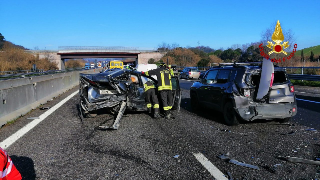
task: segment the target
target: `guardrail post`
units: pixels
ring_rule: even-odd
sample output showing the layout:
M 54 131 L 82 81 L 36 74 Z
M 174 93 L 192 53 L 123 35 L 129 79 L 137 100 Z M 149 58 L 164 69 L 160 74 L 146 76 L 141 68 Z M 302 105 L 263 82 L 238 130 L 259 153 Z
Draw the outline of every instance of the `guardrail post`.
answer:
M 303 69 L 305 68 L 301 67 L 302 69 L 302 76 L 304 74 Z

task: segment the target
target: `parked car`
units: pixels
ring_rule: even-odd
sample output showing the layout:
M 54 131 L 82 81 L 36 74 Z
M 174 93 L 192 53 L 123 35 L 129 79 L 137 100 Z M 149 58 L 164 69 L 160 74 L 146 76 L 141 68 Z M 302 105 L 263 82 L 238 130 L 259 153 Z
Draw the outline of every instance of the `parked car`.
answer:
M 278 119 L 282 122 L 288 122 L 297 112 L 297 104 L 293 85 L 287 77 L 286 70 L 280 67 L 274 67 L 271 61 L 264 59 L 262 65 L 258 63 L 254 64 L 247 63 L 230 64 L 223 65 L 209 69 L 204 75 L 204 76 L 199 82 L 195 82 L 190 89 L 190 95 L 192 107 L 195 110 L 199 109 L 200 105 L 220 111 L 223 113 L 225 122 L 228 125 L 235 125 L 239 124 L 239 120 L 252 121 L 258 119 L 262 119 L 271 120 Z
M 85 67 L 84 68 L 85 70 L 89 70 L 91 68 L 90 63 L 85 63 Z
M 188 68 L 184 68 L 182 72 L 180 74 L 180 79 L 184 78 L 187 79 L 199 79 L 200 75 L 200 70 L 196 69 L 198 68 L 192 67 L 186 67 Z
M 112 122 L 112 126 L 100 126 L 101 129 L 118 129 L 120 120 L 126 110 L 131 111 L 147 111 L 145 99 L 144 83 L 150 80 L 156 87 L 157 81 L 153 77 L 141 75 L 141 72 L 135 70 L 121 69 L 109 69 L 104 72 L 96 74 L 84 74 L 80 73 L 80 87 L 79 92 L 80 96 L 79 109 L 81 119 L 88 117 L 94 117 L 99 109 L 104 109 L 103 111 L 114 115 L 114 118 Z M 175 77 L 171 77 L 173 91 L 174 101 L 172 105 L 171 104 L 173 110 L 180 110 L 181 95 L 180 91 L 179 80 Z M 160 102 L 160 110 L 162 105 Z

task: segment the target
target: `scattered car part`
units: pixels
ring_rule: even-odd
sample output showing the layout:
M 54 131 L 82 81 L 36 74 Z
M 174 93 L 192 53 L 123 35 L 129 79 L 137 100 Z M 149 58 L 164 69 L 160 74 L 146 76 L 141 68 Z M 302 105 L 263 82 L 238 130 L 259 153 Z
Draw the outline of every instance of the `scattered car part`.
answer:
M 316 165 L 320 165 L 320 161 L 315 161 L 301 158 L 295 157 L 289 157 L 291 156 L 283 157 L 279 156 L 278 158 L 282 160 L 288 161 L 289 162 L 298 163 L 302 163 Z

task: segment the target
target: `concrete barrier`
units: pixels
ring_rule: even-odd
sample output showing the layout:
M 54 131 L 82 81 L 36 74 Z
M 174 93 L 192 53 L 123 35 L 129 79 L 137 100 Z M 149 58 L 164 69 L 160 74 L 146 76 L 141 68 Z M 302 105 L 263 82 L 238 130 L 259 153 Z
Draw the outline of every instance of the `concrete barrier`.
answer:
M 22 78 L 20 79 L 6 80 L 0 81 L 0 127 L 8 122 L 28 113 L 30 110 L 34 109 L 40 105 L 45 103 L 49 100 L 70 89 L 79 84 L 79 73 L 98 73 L 97 69 L 93 70 L 83 71 L 77 71 L 55 74 Z

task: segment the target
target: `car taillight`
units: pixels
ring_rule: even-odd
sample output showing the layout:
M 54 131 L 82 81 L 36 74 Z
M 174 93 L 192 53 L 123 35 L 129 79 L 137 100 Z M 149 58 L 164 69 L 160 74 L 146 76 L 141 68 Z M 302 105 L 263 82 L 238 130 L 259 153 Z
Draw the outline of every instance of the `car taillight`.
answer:
M 248 89 L 244 89 L 244 95 L 245 97 L 249 97 L 250 95 L 250 90 Z
M 274 79 L 274 73 L 272 73 L 271 76 L 270 87 L 272 87 Z
M 292 112 L 296 112 L 296 108 L 294 108 L 293 107 Z
M 293 94 L 294 90 L 294 86 L 291 85 L 290 88 L 290 92 L 292 92 Z
M 189 75 L 191 75 L 191 72 L 189 72 Z

